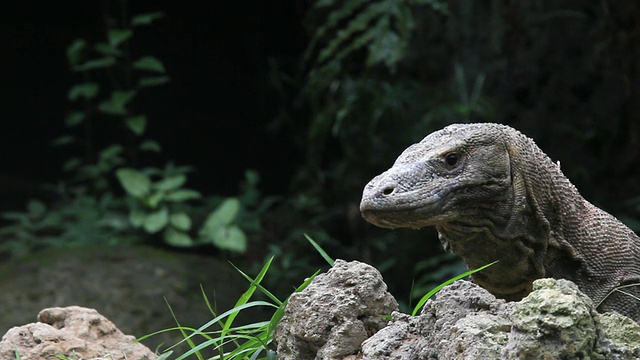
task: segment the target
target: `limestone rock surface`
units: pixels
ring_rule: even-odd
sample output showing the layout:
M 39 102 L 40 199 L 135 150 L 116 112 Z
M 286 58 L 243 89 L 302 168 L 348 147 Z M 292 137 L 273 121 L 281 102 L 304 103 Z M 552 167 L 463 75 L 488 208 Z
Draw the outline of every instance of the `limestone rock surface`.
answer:
M 320 275 L 303 291 L 292 296 L 277 331 L 275 339 L 279 359 L 317 360 L 324 359 L 406 360 L 537 359 L 640 359 L 640 325 L 627 317 L 614 313 L 598 314 L 591 299 L 585 295 L 570 281 L 559 279 L 539 279 L 534 282 L 533 291 L 520 302 L 507 302 L 496 298 L 484 289 L 469 281 L 458 281 L 444 288 L 427 303 L 419 316 L 411 316 L 394 311 L 388 323 L 375 314 L 388 314 L 397 308 L 396 303 L 386 291 L 386 287 L 376 270 L 363 263 L 336 261 L 334 267 L 325 274 Z
M 277 328 L 274 338 L 277 344 L 278 360 L 325 359 L 339 359 L 358 353 L 361 343 L 377 331 L 385 326 L 387 322 L 381 315 L 390 314 L 398 309 L 397 301 L 387 292 L 387 287 L 378 271 L 370 265 L 355 261 L 348 263 L 342 260 L 336 260 L 333 266 L 327 273 L 318 275 L 305 290 L 290 297 L 284 316 Z
M 158 358 L 153 352 L 143 345 L 135 342 L 135 337 L 123 334 L 114 324 L 95 310 L 76 306 L 61 308 L 50 308 L 42 310 L 38 315 L 38 322 L 12 328 L 3 336 L 0 342 L 0 359 L 15 359 L 20 358 L 24 360 L 56 360 L 63 356 L 70 359 L 152 360 Z

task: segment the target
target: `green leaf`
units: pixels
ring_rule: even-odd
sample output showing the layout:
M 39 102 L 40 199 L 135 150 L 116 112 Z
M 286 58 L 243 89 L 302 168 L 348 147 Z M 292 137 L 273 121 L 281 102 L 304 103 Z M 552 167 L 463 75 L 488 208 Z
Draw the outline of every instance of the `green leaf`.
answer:
M 168 191 L 177 189 L 184 185 L 187 179 L 184 174 L 176 174 L 171 176 L 170 176 L 161 180 L 154 184 L 154 187 L 159 190 Z
M 80 159 L 78 158 L 71 158 L 64 163 L 63 168 L 64 171 L 72 171 L 77 169 L 82 163 Z
M 148 176 L 142 173 L 135 169 L 131 168 L 121 168 L 116 171 L 116 175 L 121 185 L 125 190 L 129 194 L 133 196 L 138 198 L 142 198 L 150 192 L 151 182 Z
M 165 74 L 166 70 L 162 62 L 156 58 L 152 56 L 146 56 L 139 59 L 133 63 L 133 67 L 136 69 L 156 72 Z
M 73 66 L 77 64 L 81 61 L 82 57 L 82 52 L 85 48 L 87 44 L 85 40 L 81 39 L 75 39 L 72 44 L 67 47 L 66 53 L 69 63 Z
M 75 137 L 74 137 L 70 135 L 64 135 L 62 136 L 57 138 L 52 141 L 52 145 L 55 146 L 60 146 L 70 144 L 75 142 Z
M 156 191 L 150 196 L 146 199 L 146 203 L 150 208 L 155 209 L 159 206 L 160 203 L 164 200 L 166 195 L 165 192 L 161 191 Z
M 171 225 L 177 229 L 181 230 L 186 231 L 190 230 L 192 224 L 191 223 L 191 219 L 186 213 L 182 212 L 181 213 L 171 214 L 170 219 L 170 221 Z
M 139 148 L 143 151 L 146 151 L 159 153 L 161 152 L 161 148 L 159 144 L 155 141 L 151 140 L 145 140 L 144 142 L 140 144 Z
M 247 243 L 246 237 L 244 233 L 238 226 L 233 225 L 231 226 L 226 226 L 217 228 L 212 234 L 213 244 L 217 247 L 224 250 L 228 250 L 236 252 L 242 253 L 246 251 Z
M 145 25 L 149 25 L 154 21 L 157 19 L 163 18 L 165 13 L 161 12 L 153 12 L 151 13 L 146 13 L 137 15 L 132 18 L 131 23 L 132 26 Z
M 122 51 L 113 46 L 106 43 L 100 42 L 95 45 L 94 48 L 97 52 L 102 54 L 103 55 L 110 55 L 114 56 L 119 57 L 123 55 Z
M 125 119 L 125 123 L 127 126 L 134 134 L 139 136 L 143 134 L 145 130 L 147 120 L 145 115 L 137 115 L 139 116 L 130 117 Z
M 84 119 L 84 115 L 85 116 L 83 112 L 75 111 L 73 111 L 68 113 L 65 119 L 65 125 L 68 127 L 73 127 L 78 125 L 82 123 Z
M 172 246 L 181 247 L 189 247 L 194 246 L 194 242 L 188 234 L 182 231 L 179 231 L 172 228 L 167 228 L 163 234 L 163 237 L 166 243 Z
M 146 232 L 152 234 L 156 233 L 163 229 L 168 223 L 169 215 L 168 208 L 164 207 L 154 212 L 149 214 L 148 214 L 144 220 L 143 227 Z
M 197 199 L 201 198 L 201 194 L 195 190 L 185 189 L 181 189 L 174 192 L 172 192 L 166 195 L 165 200 L 172 202 L 183 202 L 188 200 Z
M 144 223 L 146 216 L 146 214 L 142 211 L 135 209 L 133 209 L 129 214 L 129 221 L 131 225 L 135 228 L 141 228 Z
M 109 67 L 115 64 L 116 62 L 115 58 L 111 56 L 105 57 L 87 61 L 81 65 L 73 66 L 71 70 L 80 72 L 89 70 L 93 69 L 104 68 Z
M 129 90 L 125 91 L 117 90 L 112 93 L 110 100 L 104 101 L 99 104 L 99 110 L 105 113 L 112 115 L 126 115 L 127 111 L 125 107 L 127 103 L 133 99 L 138 92 L 134 90 Z
M 97 83 L 85 83 L 76 85 L 71 88 L 68 93 L 68 99 L 73 102 L 79 98 L 90 99 L 96 96 L 99 88 Z
M 132 30 L 126 29 L 112 29 L 108 31 L 107 36 L 110 45 L 115 47 L 119 45 L 130 38 L 133 34 Z
M 100 159 L 103 160 L 111 160 L 118 157 L 124 150 L 123 146 L 119 144 L 111 144 L 100 152 Z
M 206 232 L 210 232 L 217 228 L 231 224 L 235 219 L 240 209 L 240 202 L 236 197 L 232 197 L 224 200 L 208 217 L 203 226 L 203 230 Z
M 168 82 L 170 78 L 167 76 L 158 76 L 156 77 L 145 77 L 140 79 L 138 85 L 140 87 L 147 87 L 156 86 L 164 84 Z

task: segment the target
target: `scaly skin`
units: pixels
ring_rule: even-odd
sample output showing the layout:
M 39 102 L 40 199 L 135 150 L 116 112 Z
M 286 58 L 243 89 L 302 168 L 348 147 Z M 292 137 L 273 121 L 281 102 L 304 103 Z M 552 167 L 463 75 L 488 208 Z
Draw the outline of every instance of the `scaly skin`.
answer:
M 533 280 L 544 277 L 563 278 L 573 281 L 597 304 L 600 311 L 615 311 L 640 321 L 640 286 L 623 286 L 640 282 L 640 238 L 617 219 L 586 201 L 560 170 L 560 166 L 552 162 L 533 141 L 510 126 L 488 124 L 455 124 L 433 133 L 404 151 L 390 169 L 370 181 L 364 189 L 360 209 L 363 217 L 369 222 L 382 228 L 435 226 L 445 249 L 462 257 L 470 268 L 476 268 L 496 260 L 497 264 L 473 275 L 471 279 L 498 297 L 510 300 L 518 300 L 530 293 Z

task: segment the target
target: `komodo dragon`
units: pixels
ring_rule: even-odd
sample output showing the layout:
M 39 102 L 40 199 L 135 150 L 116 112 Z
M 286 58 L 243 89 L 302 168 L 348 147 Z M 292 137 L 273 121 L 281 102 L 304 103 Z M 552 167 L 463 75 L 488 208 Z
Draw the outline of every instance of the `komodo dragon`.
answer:
M 398 158 L 390 169 L 372 179 L 364 189 L 360 206 L 361 213 L 368 222 L 381 227 L 395 228 L 399 227 L 418 228 L 435 225 L 445 250 L 461 256 L 469 268 L 476 268 L 499 259 L 497 264 L 471 276 L 472 280 L 498 297 L 510 300 L 519 300 L 531 291 L 533 280 L 545 277 L 570 279 L 597 304 L 600 311 L 616 311 L 640 322 L 640 287 L 632 284 L 640 284 L 640 238 L 617 219 L 585 200 L 560 170 L 560 165 L 552 162 L 531 139 L 514 129 L 504 125 L 483 123 L 450 125 L 425 137 L 422 141 L 407 148 Z

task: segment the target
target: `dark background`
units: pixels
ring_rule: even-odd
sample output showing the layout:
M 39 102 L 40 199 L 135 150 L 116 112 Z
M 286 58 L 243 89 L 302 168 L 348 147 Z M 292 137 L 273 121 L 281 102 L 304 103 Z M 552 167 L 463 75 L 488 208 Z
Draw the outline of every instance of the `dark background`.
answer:
M 267 86 L 268 59 L 275 56 L 294 67 L 297 56 L 304 49 L 306 38 L 301 21 L 307 6 L 285 1 L 258 2 L 250 6 L 237 2 L 211 2 L 206 9 L 170 1 L 132 1 L 131 14 L 162 10 L 167 16 L 150 29 L 142 29 L 135 40 L 144 43 L 144 50 L 162 60 L 171 79 L 167 86 L 153 89 L 144 103 L 149 119 L 149 135 L 163 145 L 165 155 L 179 164 L 194 165 L 198 171 L 190 178 L 192 186 L 209 193 L 234 194 L 245 169 L 255 169 L 264 174 L 264 189 L 272 193 L 284 193 L 289 185 L 288 180 L 301 158 L 292 151 L 291 140 L 286 133 L 269 132 L 268 126 L 278 112 L 278 105 Z M 75 38 L 100 39 L 104 30 L 104 2 L 72 2 L 57 3 L 17 2 L 12 11 L 4 12 L 0 34 L 3 46 L 3 60 L 0 135 L 0 151 L 3 155 L 1 171 L 5 196 L 20 197 L 9 204 L 14 207 L 23 207 L 24 195 L 5 189 L 53 180 L 61 176 L 60 167 L 68 155 L 64 150 L 50 148 L 47 144 L 64 133 L 63 118 L 71 106 L 66 99 L 67 91 L 78 78 L 68 68 L 65 51 Z M 10 208 L 5 198 L 1 208 Z M 106 5 L 118 7 L 118 1 Z

